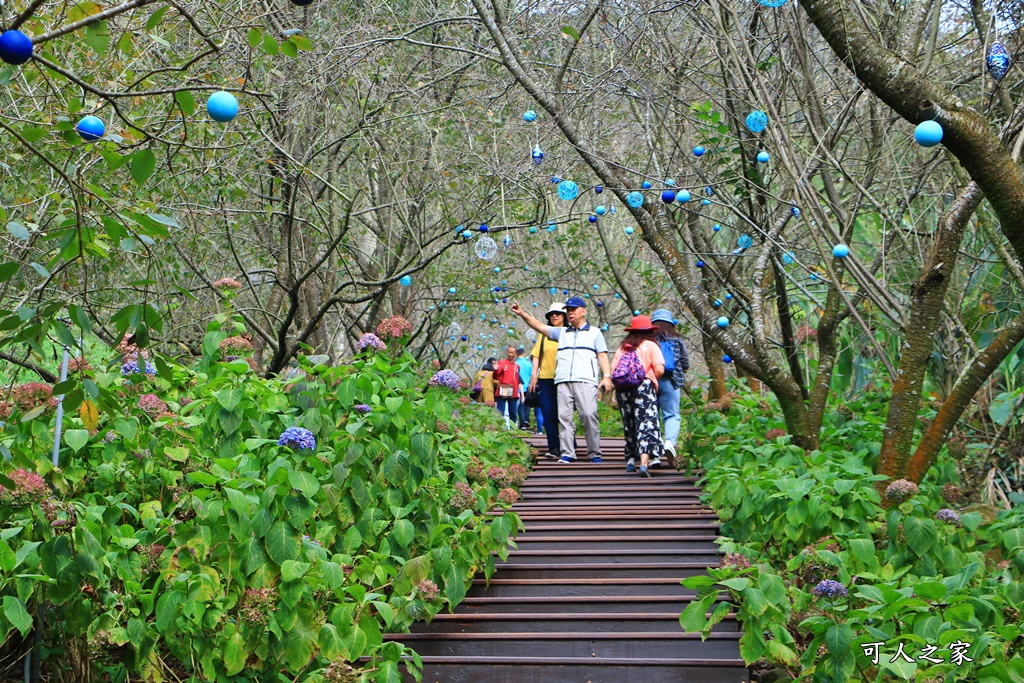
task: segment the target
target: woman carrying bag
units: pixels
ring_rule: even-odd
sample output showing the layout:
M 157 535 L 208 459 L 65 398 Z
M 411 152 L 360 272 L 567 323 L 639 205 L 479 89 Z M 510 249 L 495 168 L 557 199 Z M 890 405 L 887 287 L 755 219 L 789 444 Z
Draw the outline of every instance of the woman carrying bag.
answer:
M 658 388 L 658 378 L 664 373 L 664 358 L 656 339 L 657 327 L 652 324 L 648 316 L 640 315 L 632 318 L 631 325 L 624 330 L 628 333 L 612 360 L 612 383 L 616 390 L 616 398 L 622 418 L 625 440 L 626 472 L 637 472 L 636 459 L 640 460 L 639 473 L 645 477 L 651 477 L 648 466 L 652 460 L 660 460 L 663 453 L 663 445 L 660 431 L 657 394 Z
M 474 379 L 474 386 L 471 394 L 471 398 L 476 401 L 486 403 L 495 401 L 493 375 L 495 358 L 489 358 L 477 373 Z
M 676 446 L 681 427 L 680 400 L 685 378 L 685 373 L 689 368 L 688 354 L 682 337 L 676 330 L 676 321 L 670 310 L 658 309 L 651 316 L 652 323 L 658 327 L 657 340 L 661 348 L 665 363 L 664 376 L 660 379 L 658 387 L 658 402 L 664 424 L 663 432 L 665 453 L 669 467 L 675 468 L 677 455 Z M 651 467 L 660 467 L 660 462 L 652 460 Z
M 513 345 L 506 348 L 506 357 L 496 365 L 493 374 L 493 378 L 495 386 L 496 409 L 514 424 L 518 421 L 518 410 L 520 395 L 519 388 L 521 384 L 519 373 L 519 368 L 515 361 L 516 357 L 516 349 Z
M 557 460 L 561 457 L 557 408 L 557 392 L 554 380 L 557 354 L 559 344 L 540 333 L 531 354 L 533 366 L 528 392 L 538 392 L 540 401 L 540 409 L 547 441 L 547 450 L 543 455 L 548 458 Z M 566 323 L 565 305 L 560 302 L 555 302 L 550 307 L 545 316 L 548 325 L 554 327 L 564 327 Z

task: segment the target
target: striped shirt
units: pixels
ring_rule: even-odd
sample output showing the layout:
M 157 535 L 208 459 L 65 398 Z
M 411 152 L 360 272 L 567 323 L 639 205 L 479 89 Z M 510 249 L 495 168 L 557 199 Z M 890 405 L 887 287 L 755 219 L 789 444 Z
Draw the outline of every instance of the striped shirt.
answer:
M 554 380 L 556 384 L 571 382 L 584 382 L 597 385 L 600 381 L 597 354 L 608 352 L 606 341 L 601 331 L 587 323 L 582 328 L 566 327 L 548 327 L 549 338 L 559 342 Z

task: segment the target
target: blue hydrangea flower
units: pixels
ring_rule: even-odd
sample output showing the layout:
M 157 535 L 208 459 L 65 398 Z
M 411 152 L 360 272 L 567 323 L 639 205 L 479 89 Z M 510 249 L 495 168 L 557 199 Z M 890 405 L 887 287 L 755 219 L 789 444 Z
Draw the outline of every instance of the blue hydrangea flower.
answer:
M 386 344 L 376 335 L 372 333 L 364 333 L 357 344 L 357 350 L 362 351 L 368 348 L 379 351 L 383 351 L 387 349 Z
M 849 595 L 847 589 L 840 582 L 830 579 L 826 579 L 817 584 L 813 590 L 813 594 L 819 597 L 827 597 L 832 598 Z
M 443 369 L 433 375 L 428 382 L 429 386 L 446 387 L 454 391 L 459 390 L 459 377 L 455 372 L 449 369 Z
M 357 412 L 364 413 L 372 413 L 372 407 L 367 404 L 358 404 L 353 407 Z
M 314 450 L 316 446 L 315 438 L 311 431 L 298 427 L 290 427 L 281 434 L 278 441 L 278 445 L 287 446 L 295 450 L 304 449 Z
M 141 371 L 137 362 L 135 361 L 129 361 L 121 365 L 121 375 L 126 376 L 132 374 L 140 373 Z
M 943 508 L 938 511 L 935 516 L 939 521 L 956 525 L 961 524 L 961 516 L 956 512 L 947 508 Z

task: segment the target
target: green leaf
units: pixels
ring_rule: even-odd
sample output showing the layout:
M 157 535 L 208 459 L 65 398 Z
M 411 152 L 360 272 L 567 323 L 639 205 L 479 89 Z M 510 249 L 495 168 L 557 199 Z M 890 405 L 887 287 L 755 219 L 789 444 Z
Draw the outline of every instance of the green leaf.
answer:
M 310 498 L 316 494 L 320 489 L 320 485 L 316 478 L 308 472 L 292 471 L 288 473 L 289 482 L 293 488 L 301 492 Z
M 328 623 L 321 628 L 318 635 L 318 642 L 322 655 L 329 660 L 334 660 L 343 658 L 346 654 L 343 642 L 339 635 L 336 627 L 332 624 Z
M 36 262 L 31 262 L 30 265 L 41 278 L 48 279 L 51 275 L 47 268 L 40 264 Z
M 399 666 L 396 662 L 386 660 L 381 662 L 375 678 L 375 683 L 402 683 L 403 679 Z
M 64 432 L 64 441 L 76 454 L 88 443 L 90 435 L 88 430 L 82 429 L 71 429 Z
M 176 220 L 168 216 L 157 213 L 148 213 L 147 217 L 159 224 L 173 228 L 179 228 L 180 226 Z
M 257 47 L 261 43 L 263 39 L 263 35 L 261 31 L 257 28 L 254 27 L 249 30 L 247 37 L 247 41 L 249 46 L 253 48 Z
M 294 581 L 303 577 L 312 565 L 306 562 L 300 562 L 292 560 L 285 560 L 281 565 L 281 576 L 283 581 Z
M 710 593 L 700 600 L 695 602 L 691 602 L 682 613 L 679 619 L 680 625 L 684 631 L 693 633 L 702 631 L 706 622 L 706 614 L 711 605 L 718 600 L 720 593 L 718 590 Z
M 293 58 L 297 58 L 299 50 L 297 44 L 291 40 L 287 40 L 280 45 L 281 52 L 287 56 Z
M 191 92 L 186 90 L 175 93 L 175 99 L 185 116 L 190 116 L 195 113 L 197 107 L 194 97 Z
M 8 574 L 14 571 L 18 563 L 14 552 L 6 541 L 0 539 L 0 570 Z
M 749 578 L 739 577 L 734 578 L 725 580 L 719 582 L 720 584 L 725 586 L 738 592 L 745 590 L 750 584 Z
M 151 15 L 146 24 L 146 30 L 150 31 L 158 25 L 170 7 L 165 5 Z
M 8 280 L 16 274 L 20 267 L 20 264 L 16 262 L 6 262 L 0 265 L 0 283 Z
M 409 520 L 403 519 L 397 521 L 394 526 L 393 535 L 394 539 L 404 548 L 408 548 L 414 537 L 414 525 Z
M 352 525 L 344 535 L 343 544 L 343 548 L 346 553 L 353 554 L 361 548 L 363 541 L 362 535 L 356 527 Z
M 580 41 L 580 34 L 577 29 L 571 26 L 566 25 L 561 28 L 562 33 L 572 38 L 576 41 Z
M 18 629 L 22 636 L 27 636 L 32 629 L 33 621 L 26 608 L 25 604 L 21 599 L 14 596 L 9 595 L 4 597 L 2 603 L 4 615 L 13 626 Z
M 908 517 L 903 520 L 903 529 L 907 544 L 919 558 L 926 553 L 937 543 L 939 535 L 935 523 L 930 519 L 924 519 L 916 517 Z
M 914 594 L 921 599 L 932 601 L 938 601 L 945 597 L 947 590 L 946 586 L 940 582 L 918 582 L 913 585 Z
M 843 622 L 839 624 L 833 624 L 826 633 L 825 638 L 825 642 L 830 653 L 837 658 L 843 658 L 849 653 L 854 637 L 854 633 L 851 627 Z
M 249 654 L 245 644 L 245 641 L 241 634 L 235 632 L 228 640 L 226 644 L 222 648 L 222 655 L 226 674 L 230 676 L 236 675 L 244 669 Z
M 137 185 L 141 187 L 152 175 L 155 170 L 156 158 L 153 152 L 147 149 L 143 149 L 133 153 L 130 165 L 130 174 Z
M 15 239 L 26 241 L 30 240 L 30 232 L 20 223 L 12 221 L 7 224 L 7 229 Z
M 288 560 L 294 560 L 298 554 L 298 539 L 291 525 L 284 521 L 277 521 L 267 533 L 264 539 L 265 546 L 268 554 L 275 563 L 281 565 Z
M 239 388 L 233 388 L 220 391 L 215 394 L 218 402 L 224 409 L 231 410 L 238 406 L 244 396 L 243 390 Z
M 277 42 L 271 35 L 263 35 L 262 48 L 269 56 L 276 56 L 280 50 Z

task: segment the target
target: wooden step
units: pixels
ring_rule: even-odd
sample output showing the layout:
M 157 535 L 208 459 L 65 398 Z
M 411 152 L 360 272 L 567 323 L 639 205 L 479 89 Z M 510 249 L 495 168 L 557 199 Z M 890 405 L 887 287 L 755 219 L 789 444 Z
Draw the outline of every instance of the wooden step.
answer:
M 611 578 L 582 577 L 578 576 L 554 579 L 536 578 L 492 578 L 489 584 L 483 579 L 474 580 L 467 594 L 471 596 L 491 596 L 497 599 L 530 597 L 534 598 L 563 597 L 577 596 L 597 599 L 618 596 L 695 596 L 695 591 L 684 587 L 676 576 L 666 577 L 633 577 L 624 582 L 620 572 Z
M 667 612 L 626 612 L 613 614 L 582 612 L 560 613 L 532 613 L 522 614 L 468 613 L 460 611 L 456 614 L 437 614 L 429 624 L 417 623 L 412 629 L 413 633 L 425 632 L 458 634 L 467 633 L 559 633 L 569 631 L 591 633 L 618 633 L 639 632 L 656 634 L 679 632 L 679 613 Z M 713 632 L 735 632 L 740 629 L 733 613 L 714 627 Z
M 708 659 L 668 659 L 649 661 L 632 659 L 592 658 L 581 659 L 522 657 L 423 657 L 423 683 L 552 683 L 630 683 L 634 681 L 646 683 L 746 683 L 749 679 L 742 660 Z M 405 681 L 414 681 L 410 674 Z
M 630 631 L 615 633 L 582 633 L 574 631 L 537 633 L 485 633 L 469 632 L 456 634 L 436 633 L 386 634 L 384 640 L 394 640 L 411 647 L 422 656 L 486 656 L 490 657 L 506 655 L 510 653 L 528 653 L 536 657 L 590 658 L 594 657 L 631 658 L 651 660 L 661 658 L 736 658 L 740 632 L 712 632 L 704 642 L 698 634 L 687 634 L 680 631 L 655 633 L 644 631 Z

